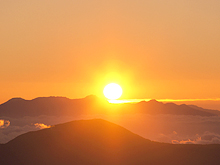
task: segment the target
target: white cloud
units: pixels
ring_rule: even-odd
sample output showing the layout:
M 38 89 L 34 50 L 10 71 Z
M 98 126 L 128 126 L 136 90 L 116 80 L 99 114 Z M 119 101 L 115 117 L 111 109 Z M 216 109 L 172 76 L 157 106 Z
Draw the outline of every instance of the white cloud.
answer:
M 10 125 L 10 121 L 8 120 L 0 119 L 0 128 L 6 128 Z
M 43 129 L 48 128 L 52 127 L 50 125 L 46 125 L 42 123 L 36 123 L 33 125 L 37 128 Z

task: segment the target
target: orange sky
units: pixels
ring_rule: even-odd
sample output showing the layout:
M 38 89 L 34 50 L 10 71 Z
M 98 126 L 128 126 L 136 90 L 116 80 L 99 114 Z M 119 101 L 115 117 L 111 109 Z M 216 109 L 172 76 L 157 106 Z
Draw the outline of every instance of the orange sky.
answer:
M 106 84 L 112 82 L 119 83 L 124 90 L 122 98 L 137 99 L 151 98 L 160 99 L 188 99 L 195 98 L 199 99 L 214 98 L 219 98 L 220 88 L 220 18 L 220 1 L 216 0 L 156 0 L 152 1 L 134 0 L 113 0 L 109 1 L 89 0 L 79 1 L 61 0 L 19 0 L 0 1 L 0 71 L 0 103 L 14 97 L 21 97 L 30 99 L 41 96 L 65 96 L 71 98 L 80 98 L 90 94 L 103 96 L 102 91 Z

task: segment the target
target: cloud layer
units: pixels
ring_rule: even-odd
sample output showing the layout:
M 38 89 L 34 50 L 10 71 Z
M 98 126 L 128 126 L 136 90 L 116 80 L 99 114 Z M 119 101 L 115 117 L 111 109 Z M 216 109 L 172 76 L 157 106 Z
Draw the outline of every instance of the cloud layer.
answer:
M 201 136 L 197 134 L 194 138 L 186 140 L 180 140 L 182 141 L 176 140 L 172 140 L 172 143 L 175 144 L 220 144 L 220 134 L 213 133 L 206 131 L 208 132 L 203 132 L 205 133 L 201 135 Z
M 14 118 L 1 119 L 0 122 L 0 143 L 6 143 L 16 137 L 22 134 L 30 131 L 34 131 L 50 127 L 50 125 L 53 125 L 66 122 L 77 119 L 65 116 L 61 117 L 49 116 L 39 116 L 37 117 L 32 117 Z
M 216 116 L 212 117 L 190 116 L 170 115 L 151 115 L 135 114 L 133 115 L 104 115 L 82 116 L 77 117 L 63 116 L 55 117 L 57 116 L 40 116 L 36 117 L 10 118 L 2 118 L 0 121 L 0 143 L 5 143 L 19 135 L 29 131 L 33 131 L 45 128 L 48 128 L 52 125 L 63 123 L 74 120 L 83 119 L 101 118 L 120 125 L 137 134 L 147 139 L 155 141 L 177 144 L 187 144 L 191 143 L 196 144 L 220 144 L 220 117 Z

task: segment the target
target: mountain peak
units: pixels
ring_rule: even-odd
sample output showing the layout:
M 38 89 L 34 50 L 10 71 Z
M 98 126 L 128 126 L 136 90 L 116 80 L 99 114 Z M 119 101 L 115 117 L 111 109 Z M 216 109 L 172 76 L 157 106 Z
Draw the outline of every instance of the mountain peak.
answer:
M 153 99 L 147 102 L 147 103 L 151 105 L 164 105 L 163 102 L 160 102 L 155 99 Z
M 11 101 L 22 100 L 26 100 L 20 97 L 13 97 L 15 98 L 11 98 L 11 99 L 7 101 Z
M 147 102 L 157 103 L 161 103 L 155 99 L 152 99 L 149 101 Z
M 97 100 L 99 98 L 95 95 L 89 95 L 87 96 L 83 99 L 93 100 Z
M 4 103 L 2 104 L 13 103 L 22 101 L 26 101 L 26 100 L 20 97 L 15 97 L 10 99 Z

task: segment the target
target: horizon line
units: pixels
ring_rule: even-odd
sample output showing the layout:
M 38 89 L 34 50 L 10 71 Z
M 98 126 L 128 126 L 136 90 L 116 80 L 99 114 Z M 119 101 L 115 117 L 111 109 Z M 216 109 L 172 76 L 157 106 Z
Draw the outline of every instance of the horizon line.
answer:
M 146 101 L 147 102 L 151 100 L 155 100 L 161 102 L 185 102 L 202 101 L 220 101 L 220 98 L 208 98 L 206 99 L 119 99 L 111 100 L 107 99 L 108 102 L 111 103 L 117 104 L 126 103 L 137 103 L 142 101 Z M 26 100 L 32 100 L 37 98 L 48 97 L 64 97 L 70 99 L 82 99 L 87 97 L 87 96 L 82 98 L 70 98 L 63 96 L 44 96 L 40 97 L 36 97 L 32 99 L 25 99 L 21 97 L 14 97 L 10 99 L 17 98 L 20 98 Z M 5 102 L 1 103 L 0 104 L 2 104 L 6 102 L 10 100 L 9 98 L 9 100 L 5 101 Z M 91 95 L 87 95 L 89 96 Z M 95 94 L 94 96 L 96 96 Z
M 122 99 L 112 100 L 108 100 L 109 103 L 119 104 L 124 103 L 137 103 L 143 101 L 145 101 L 156 100 L 160 102 L 186 102 L 201 101 L 220 101 L 220 98 L 216 98 L 214 99 L 208 98 L 210 99 Z

